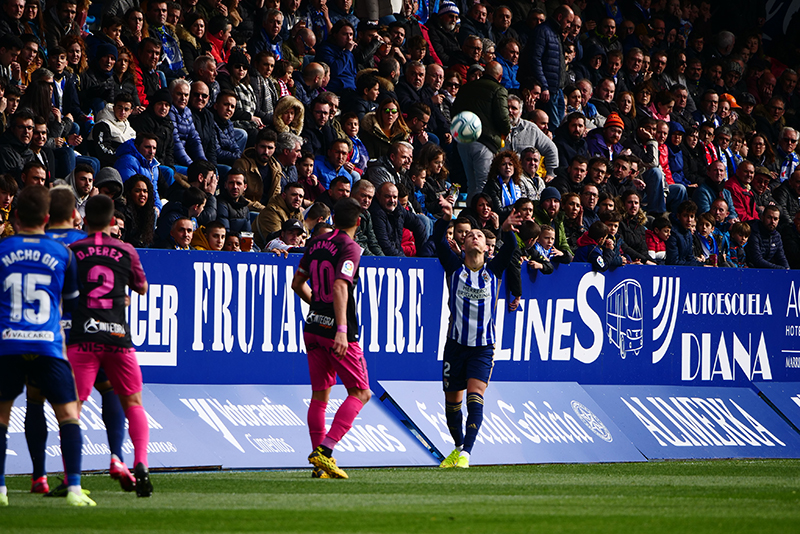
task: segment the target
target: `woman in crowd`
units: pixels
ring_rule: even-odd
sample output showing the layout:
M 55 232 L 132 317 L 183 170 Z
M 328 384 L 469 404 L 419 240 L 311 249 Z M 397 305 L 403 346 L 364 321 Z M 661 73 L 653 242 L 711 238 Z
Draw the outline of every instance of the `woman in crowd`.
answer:
M 145 109 L 140 107 L 134 76 L 133 61 L 132 53 L 125 46 L 118 49 L 118 57 L 114 67 L 114 73 L 113 77 L 116 88 L 116 94 L 129 94 L 133 96 L 134 100 L 134 112 L 139 113 Z
M 500 226 L 499 217 L 497 213 L 492 210 L 492 199 L 488 194 L 481 192 L 473 196 L 469 207 L 465 209 L 460 213 L 459 217 L 468 217 L 472 222 L 474 228 L 485 229 L 497 234 Z
M 639 118 L 644 117 L 653 117 L 650 107 L 652 100 L 653 90 L 651 85 L 647 82 L 644 82 L 637 85 L 634 90 L 634 98 L 636 114 Z
M 650 265 L 656 265 L 650 261 L 646 239 L 646 227 L 647 219 L 646 215 L 641 209 L 641 198 L 638 192 L 634 190 L 629 190 L 622 194 L 621 200 L 623 208 L 622 219 L 619 230 L 619 234 L 623 239 L 622 250 L 625 255 L 629 256 L 632 262 L 638 262 Z
M 39 39 L 43 47 L 45 42 L 45 29 L 44 18 L 41 9 L 41 3 L 37 0 L 26 0 L 21 21 L 23 24 L 24 32 L 35 35 Z
M 221 74 L 218 79 L 221 89 L 233 90 L 237 96 L 236 110 L 232 119 L 235 127 L 245 130 L 248 134 L 248 146 L 252 146 L 255 142 L 255 137 L 260 129 L 264 127 L 265 116 L 260 118 L 257 114 L 257 101 L 248 72 L 251 68 L 247 57 L 242 51 L 234 50 L 228 58 L 227 66 L 228 74 Z
M 149 36 L 147 26 L 145 23 L 144 11 L 139 7 L 133 7 L 126 12 L 124 19 L 126 24 L 123 30 L 122 40 L 130 50 L 135 50 L 138 44 L 145 38 Z
M 121 210 L 125 217 L 125 228 L 122 240 L 138 248 L 146 248 L 152 245 L 154 239 L 155 215 L 154 190 L 151 182 L 145 175 L 137 174 L 127 180 L 124 185 L 125 206 Z
M 438 145 L 431 143 L 427 143 L 422 149 L 417 159 L 420 165 L 426 169 L 427 173 L 426 181 L 422 190 L 425 195 L 426 210 L 433 215 L 437 217 L 441 215 L 441 207 L 439 204 L 439 196 L 445 196 L 452 204 L 455 199 L 449 179 L 449 171 L 446 165 L 446 159 L 444 150 Z
M 179 39 L 181 51 L 184 63 L 188 68 L 192 67 L 196 58 L 201 55 L 208 53 L 211 48 L 207 41 L 203 38 L 206 32 L 206 21 L 204 17 L 198 13 L 186 14 L 183 22 L 176 27 L 176 33 Z
M 403 119 L 398 101 L 393 98 L 388 98 L 383 100 L 376 111 L 366 114 L 363 119 L 360 136 L 371 158 L 376 159 L 386 155 L 394 141 L 408 141 L 410 137 L 410 130 Z
M 763 134 L 757 133 L 750 138 L 749 149 L 747 159 L 757 166 L 762 166 L 767 168 L 776 178 L 779 171 L 779 165 L 776 160 L 775 153 L 771 145 Z
M 291 96 L 284 96 L 278 100 L 273 116 L 273 128 L 278 134 L 289 131 L 299 136 L 302 131 L 304 122 L 304 106 L 300 101 Z
M 520 187 L 520 178 L 523 172 L 519 158 L 516 153 L 510 150 L 502 150 L 493 159 L 483 191 L 490 196 L 492 203 L 492 209 L 503 220 L 509 215 L 515 202 L 522 197 Z
M 67 59 L 68 67 L 72 73 L 79 77 L 83 75 L 88 69 L 88 56 L 85 43 L 82 37 L 75 35 L 70 35 L 62 39 L 61 46 L 65 48 L 67 52 Z
M 629 91 L 624 91 L 617 94 L 615 101 L 616 101 L 618 108 L 618 114 L 622 120 L 625 126 L 624 128 L 623 139 L 625 139 L 629 133 L 635 130 L 637 115 L 633 93 Z

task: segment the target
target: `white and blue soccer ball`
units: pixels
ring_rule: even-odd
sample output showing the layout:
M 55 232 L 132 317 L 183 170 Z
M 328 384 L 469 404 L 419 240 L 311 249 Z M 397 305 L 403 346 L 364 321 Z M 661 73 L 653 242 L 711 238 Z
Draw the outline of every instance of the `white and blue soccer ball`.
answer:
M 478 140 L 482 133 L 482 124 L 480 118 L 474 113 L 467 110 L 456 115 L 452 120 L 450 130 L 451 134 L 456 141 L 463 143 L 470 143 Z

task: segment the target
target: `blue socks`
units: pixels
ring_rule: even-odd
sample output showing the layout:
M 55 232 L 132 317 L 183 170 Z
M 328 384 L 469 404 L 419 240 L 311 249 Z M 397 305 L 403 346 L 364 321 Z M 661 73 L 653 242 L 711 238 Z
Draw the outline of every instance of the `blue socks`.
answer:
M 463 452 L 471 453 L 473 447 L 479 430 L 482 423 L 484 401 L 483 396 L 477 393 L 471 393 L 467 395 L 467 411 L 468 413 L 466 427 L 466 434 L 464 440 Z
M 463 423 L 462 406 L 461 402 L 455 403 L 446 402 L 445 408 L 447 425 L 451 435 L 453 437 L 456 447 L 462 447 L 464 440 L 462 425 Z
M 111 454 L 116 455 L 123 462 L 122 448 L 125 436 L 125 414 L 118 396 L 112 388 L 101 392 L 102 400 L 102 418 L 106 427 L 108 441 Z
M 67 419 L 60 423 L 61 446 L 66 478 L 66 484 L 69 486 L 80 486 L 82 441 L 81 431 L 78 420 L 73 419 Z

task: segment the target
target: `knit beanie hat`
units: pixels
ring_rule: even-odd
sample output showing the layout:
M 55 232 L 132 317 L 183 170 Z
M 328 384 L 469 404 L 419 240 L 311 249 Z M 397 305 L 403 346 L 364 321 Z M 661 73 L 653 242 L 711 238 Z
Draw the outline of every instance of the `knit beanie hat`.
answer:
M 96 54 L 95 55 L 98 59 L 106 56 L 111 55 L 116 59 L 118 58 L 118 52 L 117 47 L 109 43 L 102 43 L 97 46 Z
M 625 125 L 621 118 L 616 112 L 609 113 L 609 115 L 605 123 L 605 127 L 608 128 L 614 126 L 621 128 L 623 130 L 625 129 Z

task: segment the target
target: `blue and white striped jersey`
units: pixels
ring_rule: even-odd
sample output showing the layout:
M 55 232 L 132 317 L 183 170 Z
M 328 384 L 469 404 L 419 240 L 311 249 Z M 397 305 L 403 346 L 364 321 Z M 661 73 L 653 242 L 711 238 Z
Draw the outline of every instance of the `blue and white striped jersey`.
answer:
M 449 301 L 450 315 L 450 323 L 447 337 L 462 345 L 471 347 L 491 345 L 495 343 L 495 315 L 500 279 L 505 268 L 509 264 L 517 243 L 514 235 L 511 231 L 503 235 L 503 245 L 492 260 L 477 271 L 473 271 L 464 265 L 462 258 L 452 252 L 446 240 L 447 221 L 439 220 L 435 225 L 433 237 L 437 247 L 437 254 L 445 270 L 450 293 Z

